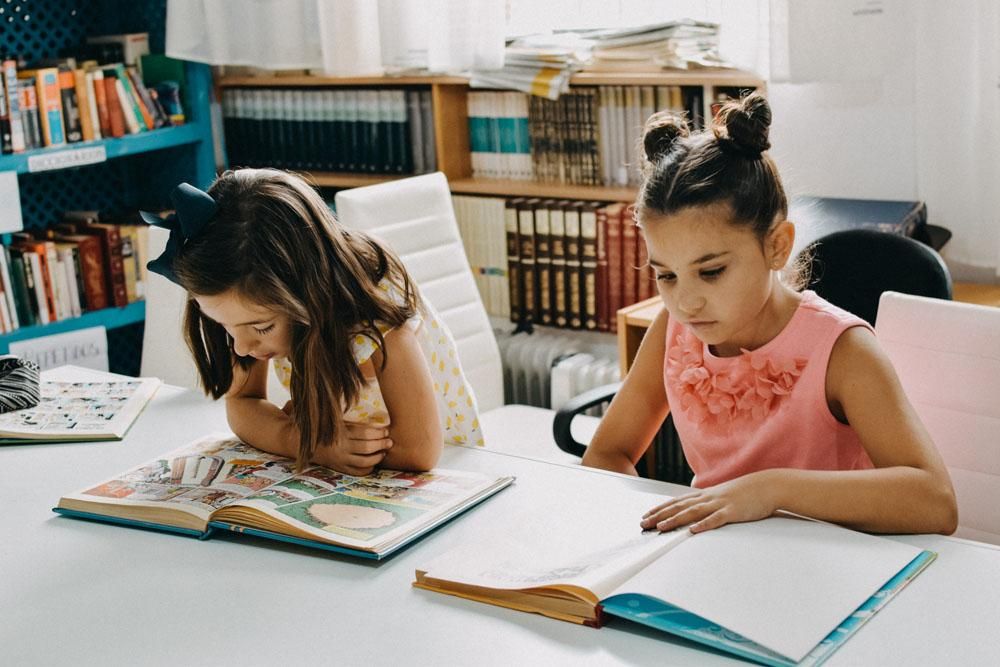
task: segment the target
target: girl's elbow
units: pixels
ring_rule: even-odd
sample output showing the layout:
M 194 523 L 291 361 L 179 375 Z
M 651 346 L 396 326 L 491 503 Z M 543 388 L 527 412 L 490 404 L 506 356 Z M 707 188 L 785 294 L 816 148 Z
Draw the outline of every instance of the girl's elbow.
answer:
M 945 535 L 950 535 L 957 530 L 959 521 L 959 513 L 956 496 L 950 479 L 946 472 L 941 475 L 935 477 L 932 482 L 932 486 L 929 492 L 932 500 L 932 505 L 935 511 L 931 515 L 937 517 L 932 531 Z

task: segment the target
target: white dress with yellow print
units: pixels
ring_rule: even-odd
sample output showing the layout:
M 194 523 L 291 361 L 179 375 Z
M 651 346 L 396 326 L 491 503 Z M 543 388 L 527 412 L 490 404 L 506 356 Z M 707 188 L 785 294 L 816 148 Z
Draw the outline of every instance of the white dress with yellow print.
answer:
M 412 329 L 415 333 L 428 364 L 433 381 L 445 444 L 470 444 L 482 446 L 484 442 L 479 423 L 477 403 L 473 392 L 465 377 L 459 362 L 456 346 L 450 332 L 431 305 L 423 300 L 418 294 L 418 312 L 403 325 Z M 372 377 L 361 389 L 357 403 L 344 411 L 345 421 L 385 426 L 391 421 L 376 378 Z M 355 335 L 352 344 L 352 351 L 359 366 L 368 361 L 376 350 L 376 342 L 367 336 Z M 286 388 L 290 387 L 292 368 L 288 358 L 275 358 L 273 362 L 277 377 Z M 402 300 L 395 287 L 383 279 L 379 287 Z M 384 336 L 390 329 L 377 323 Z

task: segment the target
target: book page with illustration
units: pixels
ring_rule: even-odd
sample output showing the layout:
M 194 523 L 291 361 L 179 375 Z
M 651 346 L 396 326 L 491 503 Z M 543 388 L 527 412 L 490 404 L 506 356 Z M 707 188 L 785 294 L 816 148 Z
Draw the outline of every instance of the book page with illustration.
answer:
M 40 402 L 34 407 L 10 412 L 0 415 L 0 443 L 12 444 L 24 441 L 41 442 L 66 442 L 96 440 L 121 439 L 162 383 L 157 378 L 127 378 L 109 375 L 109 380 L 88 379 L 76 381 L 41 381 L 40 386 Z
M 222 527 L 241 526 L 363 550 L 374 550 L 396 542 L 460 507 L 469 505 L 510 482 L 512 478 L 494 478 L 474 473 L 437 469 L 423 473 L 378 470 L 366 477 L 355 477 L 313 465 L 297 475 L 290 459 L 262 452 L 230 436 L 211 436 L 190 444 L 117 477 L 60 499 L 59 508 L 204 531 L 210 524 Z

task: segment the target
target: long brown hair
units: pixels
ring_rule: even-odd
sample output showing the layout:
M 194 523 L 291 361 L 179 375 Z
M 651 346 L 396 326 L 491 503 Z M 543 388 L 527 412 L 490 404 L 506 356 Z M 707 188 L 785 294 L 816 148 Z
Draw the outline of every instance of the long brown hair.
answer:
M 787 197 L 776 165 L 766 151 L 770 148 L 769 131 L 772 118 L 771 110 L 764 96 L 753 93 L 739 100 L 731 100 L 724 104 L 710 128 L 696 133 L 691 133 L 684 118 L 669 112 L 658 112 L 647 119 L 642 140 L 643 178 L 635 208 L 636 219 L 642 224 L 649 214 L 667 215 L 688 207 L 727 203 L 733 213 L 731 223 L 748 227 L 762 242 L 774 225 L 787 217 L 788 209 Z M 801 274 L 802 260 L 798 259 L 785 272 L 785 279 L 792 287 L 801 287 L 804 282 Z
M 242 169 L 223 173 L 208 190 L 218 206 L 216 213 L 196 237 L 186 243 L 174 261 L 174 271 L 190 295 L 214 296 L 233 289 L 243 298 L 287 316 L 291 324 L 292 418 L 300 433 L 298 466 L 307 464 L 318 446 L 336 443 L 344 428 L 343 406 L 355 403 L 365 379 L 352 353 L 351 340 L 356 335 L 368 336 L 383 350 L 384 341 L 376 323 L 397 328 L 417 312 L 417 295 L 402 264 L 391 251 L 364 233 L 343 228 L 318 193 L 297 175 L 270 169 Z M 233 340 L 222 326 L 205 316 L 194 299 L 189 297 L 185 315 L 184 331 L 206 393 L 217 399 L 230 391 L 236 365 L 248 370 L 254 359 L 236 355 Z M 378 285 L 384 277 L 404 296 L 401 305 Z

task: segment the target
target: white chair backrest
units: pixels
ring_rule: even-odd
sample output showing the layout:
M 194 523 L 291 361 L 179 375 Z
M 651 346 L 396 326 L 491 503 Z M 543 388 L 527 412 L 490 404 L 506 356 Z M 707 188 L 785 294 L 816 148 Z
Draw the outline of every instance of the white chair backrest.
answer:
M 955 488 L 959 510 L 958 536 L 1000 544 L 1000 345 L 1000 309 L 889 292 L 881 296 L 875 328 L 880 342 L 894 364 L 903 387 L 937 446 L 948 468 Z
M 146 311 L 140 371 L 142 377 L 158 377 L 166 383 L 200 391 L 197 369 L 185 341 L 182 327 L 187 298 L 187 294 L 184 289 L 156 273 L 148 271 L 145 289 Z M 149 258 L 157 257 L 162 253 L 169 235 L 167 230 L 152 226 L 149 231 Z M 289 394 L 273 372 L 268 375 L 268 398 L 281 407 L 289 398 Z
M 145 287 L 146 310 L 140 374 L 145 377 L 157 377 L 167 383 L 191 389 L 198 389 L 198 378 L 196 366 L 185 343 L 182 328 L 187 295 L 184 289 L 156 273 L 148 272 Z M 157 257 L 162 253 L 169 235 L 167 230 L 156 227 L 149 227 L 149 258 Z
M 480 410 L 485 412 L 503 405 L 503 384 L 500 352 L 468 262 L 459 233 L 446 178 L 441 172 L 337 192 L 335 199 L 338 218 L 347 228 L 362 230 L 385 241 L 399 257 L 424 296 L 439 313 L 455 339 L 464 371 L 475 392 Z

